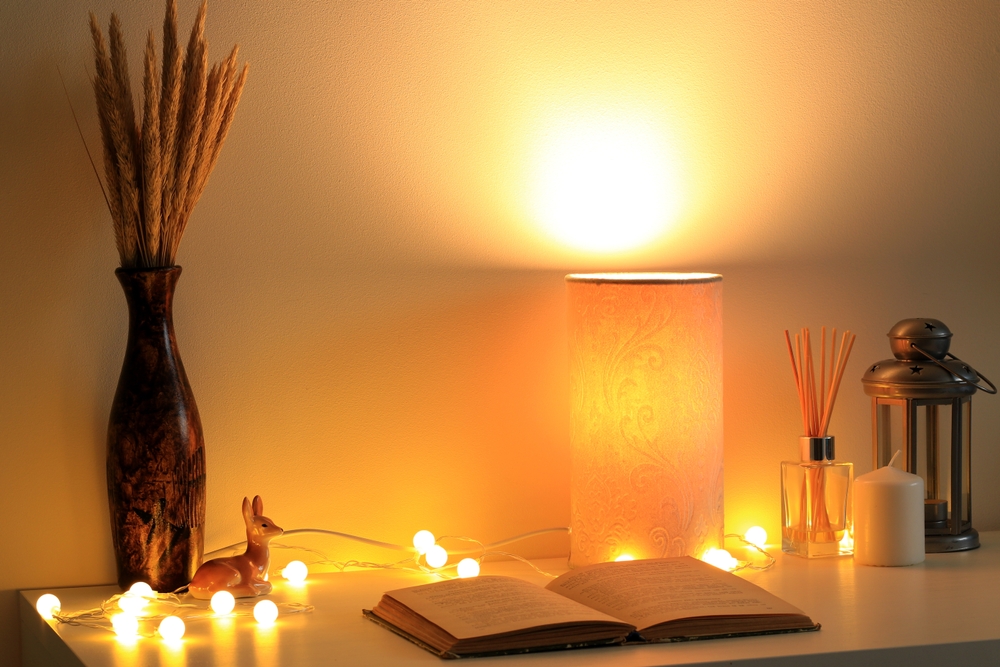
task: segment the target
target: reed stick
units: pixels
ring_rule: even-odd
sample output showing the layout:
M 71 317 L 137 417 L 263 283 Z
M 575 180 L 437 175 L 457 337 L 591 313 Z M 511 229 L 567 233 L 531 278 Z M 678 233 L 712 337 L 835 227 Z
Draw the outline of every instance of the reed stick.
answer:
M 830 360 L 829 375 L 826 374 L 826 362 L 827 350 L 826 327 L 821 331 L 820 374 L 818 386 L 817 382 L 811 334 L 806 327 L 796 334 L 794 347 L 788 330 L 784 331 L 787 348 L 799 399 L 805 436 L 822 437 L 826 436 L 830 420 L 846 365 L 856 336 L 847 331 L 843 333 L 838 351 L 835 327 L 830 338 L 829 356 Z
M 830 391 L 827 398 L 827 402 L 821 427 L 821 434 L 825 436 L 828 428 L 829 422 L 838 393 L 847 362 L 857 336 L 852 334 L 844 353 L 844 342 L 850 332 L 844 332 L 844 338 L 841 342 L 841 351 L 843 355 L 842 361 L 838 356 L 838 365 L 835 379 L 831 386 Z
M 795 353 L 792 346 L 790 335 L 788 330 L 784 331 L 787 348 L 792 366 L 798 396 L 800 404 L 800 414 L 804 402 L 801 385 L 799 368 L 796 363 Z M 809 431 L 805 419 L 803 412 L 803 432 Z

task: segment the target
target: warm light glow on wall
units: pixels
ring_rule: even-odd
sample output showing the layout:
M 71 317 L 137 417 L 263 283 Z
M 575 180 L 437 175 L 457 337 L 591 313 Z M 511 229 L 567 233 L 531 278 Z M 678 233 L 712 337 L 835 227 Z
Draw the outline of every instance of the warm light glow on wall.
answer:
M 591 118 L 579 118 L 568 120 L 546 135 L 538 148 L 531 206 L 533 219 L 548 235 L 571 248 L 598 253 L 607 253 L 634 249 L 663 235 L 677 217 L 680 197 L 675 160 L 664 137 L 651 123 L 622 116 L 596 115 Z
M 610 561 L 624 552 L 638 559 L 700 554 L 723 545 L 723 468 L 721 276 L 710 274 L 596 274 L 567 277 L 571 383 L 571 564 L 575 566 Z

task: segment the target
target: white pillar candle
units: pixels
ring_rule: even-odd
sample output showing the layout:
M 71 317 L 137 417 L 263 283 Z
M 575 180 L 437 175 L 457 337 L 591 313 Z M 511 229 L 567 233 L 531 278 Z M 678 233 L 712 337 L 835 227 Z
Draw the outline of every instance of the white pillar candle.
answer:
M 855 481 L 854 559 L 859 564 L 877 566 L 905 566 L 925 561 L 924 521 L 924 482 L 921 477 L 896 469 L 891 464 L 859 477 Z

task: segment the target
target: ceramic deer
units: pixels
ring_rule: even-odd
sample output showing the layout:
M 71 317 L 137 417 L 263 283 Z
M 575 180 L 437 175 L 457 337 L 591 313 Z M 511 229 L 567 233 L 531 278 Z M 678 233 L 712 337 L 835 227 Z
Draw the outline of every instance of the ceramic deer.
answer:
M 197 599 L 209 599 L 218 591 L 227 590 L 235 597 L 253 597 L 269 593 L 273 586 L 266 580 L 269 564 L 269 541 L 282 534 L 284 530 L 263 514 L 263 504 L 260 496 L 255 496 L 252 505 L 248 498 L 244 497 L 242 509 L 247 535 L 247 546 L 245 554 L 213 559 L 202 564 L 196 572 L 188 587 L 190 594 Z

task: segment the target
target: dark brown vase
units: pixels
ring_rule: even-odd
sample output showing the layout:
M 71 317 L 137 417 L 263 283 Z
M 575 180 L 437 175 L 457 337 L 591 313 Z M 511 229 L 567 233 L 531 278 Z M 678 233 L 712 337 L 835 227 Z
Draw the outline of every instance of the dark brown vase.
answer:
M 116 556 L 119 585 L 124 589 L 137 581 L 144 581 L 160 592 L 171 592 L 189 583 L 203 556 L 206 488 L 203 433 L 196 404 L 178 352 L 172 318 L 172 298 L 181 267 L 139 270 L 119 269 L 115 272 L 124 290 L 129 312 L 129 327 L 125 357 L 109 420 L 107 456 L 107 475 L 112 533 Z

